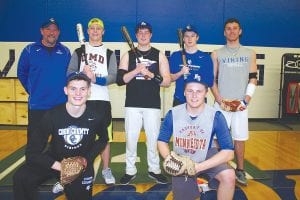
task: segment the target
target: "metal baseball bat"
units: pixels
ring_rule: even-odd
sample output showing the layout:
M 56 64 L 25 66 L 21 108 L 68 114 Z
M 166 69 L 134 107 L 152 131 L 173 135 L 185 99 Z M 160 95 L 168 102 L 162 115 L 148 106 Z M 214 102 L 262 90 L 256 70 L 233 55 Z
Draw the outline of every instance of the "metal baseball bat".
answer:
M 82 59 L 85 63 L 87 66 L 88 64 L 86 56 L 85 43 L 85 39 L 83 31 L 82 24 L 78 23 L 76 26 L 77 33 L 78 39 L 80 43 L 82 51 L 82 56 L 81 54 Z

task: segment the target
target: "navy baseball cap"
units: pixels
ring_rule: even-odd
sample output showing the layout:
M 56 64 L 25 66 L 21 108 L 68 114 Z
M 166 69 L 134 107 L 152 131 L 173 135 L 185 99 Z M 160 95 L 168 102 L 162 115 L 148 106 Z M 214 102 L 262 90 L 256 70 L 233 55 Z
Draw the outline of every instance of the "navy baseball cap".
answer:
M 200 71 L 196 72 L 198 73 L 192 72 L 188 75 L 184 81 L 185 81 L 185 84 L 193 82 L 200 83 L 208 87 L 212 87 L 213 86 L 214 76 L 212 73 L 208 73 L 205 71 L 198 72 Z
M 147 23 L 149 22 L 141 21 L 143 22 L 139 22 L 136 26 L 135 31 L 137 33 L 139 29 L 147 29 L 151 32 L 149 33 L 152 33 L 152 28 L 151 24 Z
M 192 25 L 188 24 L 183 30 L 183 33 L 188 32 L 194 32 L 198 35 L 199 35 L 198 32 L 197 28 Z
M 87 75 L 82 72 L 74 72 L 70 74 L 67 76 L 67 85 L 68 85 L 70 81 L 75 80 L 83 80 L 87 82 L 89 86 L 91 84 L 91 80 Z
M 56 25 L 59 30 L 59 25 L 58 24 L 54 18 L 51 18 L 49 19 L 43 23 L 42 22 L 41 28 L 46 28 L 52 24 Z

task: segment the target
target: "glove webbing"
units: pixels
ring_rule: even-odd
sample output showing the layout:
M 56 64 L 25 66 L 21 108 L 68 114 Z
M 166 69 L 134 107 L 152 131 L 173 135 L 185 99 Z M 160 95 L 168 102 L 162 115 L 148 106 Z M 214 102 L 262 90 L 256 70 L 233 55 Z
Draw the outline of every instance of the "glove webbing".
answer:
M 171 159 L 174 161 L 170 163 L 172 164 L 167 165 L 166 168 L 166 169 L 172 173 L 176 173 L 176 172 L 180 171 L 180 169 L 183 165 L 184 164 L 180 161 L 174 158 L 176 157 L 172 156 L 171 155 Z

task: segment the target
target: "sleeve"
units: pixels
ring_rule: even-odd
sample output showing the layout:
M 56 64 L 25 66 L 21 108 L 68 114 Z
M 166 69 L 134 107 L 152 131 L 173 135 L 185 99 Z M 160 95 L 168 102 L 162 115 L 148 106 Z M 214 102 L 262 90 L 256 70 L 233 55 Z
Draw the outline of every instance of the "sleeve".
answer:
M 226 120 L 222 113 L 219 111 L 217 111 L 215 115 L 214 121 L 213 124 L 213 133 L 215 133 L 217 138 L 217 139 L 220 149 L 228 149 L 233 150 L 234 148 L 231 136 L 230 131 L 227 124 Z
M 177 50 L 176 52 L 174 52 L 171 54 L 169 62 L 170 62 L 170 73 L 173 74 L 174 74 L 180 71 L 179 69 L 179 65 L 183 62 L 179 62 L 178 57 L 180 56 L 178 56 L 179 54 Z
M 92 163 L 96 157 L 100 153 L 103 151 L 106 146 L 108 142 L 108 132 L 110 124 L 112 120 L 111 113 L 111 107 L 109 102 L 104 102 L 105 104 L 105 108 L 101 107 L 101 112 L 97 111 L 98 110 L 91 108 L 95 111 L 93 112 L 102 113 L 103 113 L 104 117 L 103 115 L 101 122 L 98 125 L 97 132 L 97 136 L 98 136 L 93 146 L 90 150 L 86 155 L 85 157 L 89 163 Z
M 18 78 L 24 88 L 29 95 L 30 95 L 28 89 L 28 84 L 27 86 L 28 81 L 29 71 L 30 64 L 29 59 L 29 46 L 25 47 L 27 48 L 24 48 L 20 56 L 18 64 L 17 73 Z
M 112 84 L 116 82 L 117 72 L 117 62 L 115 52 L 112 52 L 112 53 L 109 59 L 108 74 L 108 76 L 106 78 L 106 85 L 108 85 Z
M 213 86 L 214 78 L 214 68 L 212 60 L 210 55 L 206 53 L 205 54 L 206 59 L 207 59 L 205 68 L 202 69 L 206 71 L 205 72 L 207 77 L 206 81 L 207 79 L 207 83 L 208 87 L 212 87 Z
M 71 57 L 68 67 L 67 71 L 67 75 L 71 74 L 71 73 L 79 71 L 79 69 L 78 56 L 76 51 L 74 51 Z
M 160 131 L 158 138 L 158 141 L 166 142 L 167 143 L 169 142 L 171 137 L 173 133 L 173 121 L 172 112 L 173 111 L 169 110 L 164 119 L 161 126 Z
M 44 116 L 42 120 L 41 121 L 40 126 L 33 132 L 31 137 L 32 139 L 28 142 L 25 154 L 26 156 L 26 162 L 34 164 L 41 166 L 45 168 L 51 169 L 51 167 L 55 161 L 55 159 L 54 159 L 48 155 L 45 151 L 47 146 L 49 135 L 53 132 L 51 116 L 49 110 Z

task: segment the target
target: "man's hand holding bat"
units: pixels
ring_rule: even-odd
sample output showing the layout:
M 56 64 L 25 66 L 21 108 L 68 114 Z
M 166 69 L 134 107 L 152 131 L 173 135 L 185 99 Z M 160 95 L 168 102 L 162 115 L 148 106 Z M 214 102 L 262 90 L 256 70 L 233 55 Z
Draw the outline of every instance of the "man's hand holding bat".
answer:
M 83 29 L 81 24 L 79 22 L 76 26 L 78 39 L 80 43 L 82 51 L 81 59 L 85 62 L 85 65 L 82 71 L 90 78 L 93 83 L 97 82 L 96 81 L 96 77 L 94 73 L 91 69 L 88 63 L 86 55 L 85 38 L 83 33 Z
M 183 65 L 181 70 L 182 74 L 184 77 L 188 76 L 189 72 L 190 74 L 190 69 L 187 64 L 186 58 L 186 54 L 184 46 L 183 33 L 181 28 L 177 30 L 178 40 L 179 45 L 181 50 L 182 58 Z
M 128 44 L 133 53 L 134 53 L 137 60 L 137 64 L 136 69 L 137 74 L 139 74 L 139 73 L 143 75 L 145 79 L 149 80 L 153 80 L 152 79 L 156 82 L 160 84 L 162 82 L 162 78 L 160 75 L 156 75 L 148 70 L 147 66 L 146 65 L 142 63 L 137 53 L 136 49 L 128 31 L 126 27 L 124 26 L 121 27 L 121 31 L 122 33 L 124 38 Z

